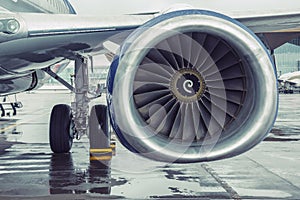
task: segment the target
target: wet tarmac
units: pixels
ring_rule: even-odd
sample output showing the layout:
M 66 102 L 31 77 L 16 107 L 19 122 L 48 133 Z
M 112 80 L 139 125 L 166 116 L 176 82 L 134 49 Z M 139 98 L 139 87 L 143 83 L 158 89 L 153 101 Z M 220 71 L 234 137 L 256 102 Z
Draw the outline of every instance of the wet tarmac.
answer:
M 100 199 L 143 199 L 147 198 L 178 199 L 186 198 L 201 199 L 300 199 L 300 94 L 280 95 L 280 105 L 278 118 L 268 138 L 252 150 L 242 155 L 230 159 L 206 163 L 188 164 L 168 164 L 151 161 L 134 155 L 117 143 L 117 152 L 108 167 L 98 162 L 89 162 L 89 147 L 87 138 L 75 142 L 71 153 L 59 155 L 52 154 L 48 144 L 48 124 L 50 111 L 53 105 L 60 103 L 70 103 L 71 95 L 63 92 L 51 93 L 38 92 L 18 95 L 24 106 L 14 118 L 0 119 L 0 199 Z

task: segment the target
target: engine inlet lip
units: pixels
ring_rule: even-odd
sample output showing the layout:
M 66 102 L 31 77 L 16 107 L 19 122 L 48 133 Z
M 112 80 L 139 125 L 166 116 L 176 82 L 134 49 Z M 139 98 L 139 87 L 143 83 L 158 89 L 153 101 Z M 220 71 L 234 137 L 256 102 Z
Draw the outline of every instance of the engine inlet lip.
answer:
M 205 93 L 206 87 L 205 81 L 201 74 L 195 69 L 191 68 L 184 68 L 179 70 L 175 73 L 171 79 L 170 84 L 170 90 L 176 99 L 177 99 L 181 102 L 186 103 L 190 103 L 198 101 L 203 95 Z

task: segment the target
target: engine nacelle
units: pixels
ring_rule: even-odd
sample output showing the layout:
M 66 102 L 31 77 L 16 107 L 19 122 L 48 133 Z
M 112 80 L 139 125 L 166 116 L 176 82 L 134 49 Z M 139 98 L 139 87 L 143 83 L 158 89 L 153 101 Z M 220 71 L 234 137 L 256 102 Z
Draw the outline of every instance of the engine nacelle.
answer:
M 243 153 L 258 144 L 269 132 L 276 118 L 278 102 L 277 83 L 273 63 L 267 51 L 255 34 L 238 22 L 228 17 L 214 12 L 197 10 L 186 10 L 168 13 L 151 20 L 135 31 L 129 36 L 112 64 L 108 79 L 108 101 L 112 125 L 122 144 L 132 151 L 148 158 L 160 161 L 185 163 L 216 160 L 230 157 Z

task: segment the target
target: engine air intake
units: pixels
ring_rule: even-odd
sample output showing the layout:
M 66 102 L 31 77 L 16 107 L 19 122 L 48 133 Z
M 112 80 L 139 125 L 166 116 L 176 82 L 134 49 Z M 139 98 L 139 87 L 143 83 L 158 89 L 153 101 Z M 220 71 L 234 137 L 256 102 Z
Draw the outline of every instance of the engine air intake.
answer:
M 223 15 L 209 11 L 195 10 L 184 10 L 165 14 L 151 20 L 135 31 L 127 38 L 110 69 L 108 102 L 114 129 L 120 140 L 128 149 L 145 157 L 159 161 L 184 163 L 206 161 L 228 158 L 242 153 L 255 146 L 267 135 L 273 124 L 276 117 L 278 98 L 273 62 L 261 41 L 247 28 L 235 20 Z

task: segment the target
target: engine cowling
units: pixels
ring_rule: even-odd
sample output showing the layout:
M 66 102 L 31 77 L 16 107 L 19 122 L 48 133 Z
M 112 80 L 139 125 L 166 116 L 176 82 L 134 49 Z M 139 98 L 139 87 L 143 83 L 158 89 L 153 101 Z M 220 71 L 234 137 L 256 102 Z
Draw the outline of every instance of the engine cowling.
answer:
M 223 15 L 209 11 L 193 10 L 185 10 L 164 14 L 146 23 L 131 34 L 126 40 L 111 66 L 108 81 L 108 102 L 112 124 L 122 144 L 132 151 L 148 158 L 160 161 L 185 163 L 216 160 L 231 157 L 242 153 L 253 147 L 266 137 L 276 118 L 278 99 L 276 77 L 272 60 L 261 41 L 247 28 L 235 20 Z

